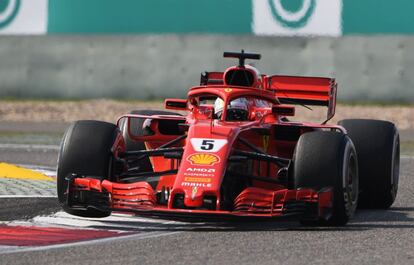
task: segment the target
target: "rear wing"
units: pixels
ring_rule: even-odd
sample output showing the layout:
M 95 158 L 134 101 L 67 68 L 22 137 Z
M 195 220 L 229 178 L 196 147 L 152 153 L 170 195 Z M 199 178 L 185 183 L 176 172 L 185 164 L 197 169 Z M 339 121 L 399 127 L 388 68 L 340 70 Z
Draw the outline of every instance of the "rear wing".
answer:
M 267 85 L 266 89 L 274 91 L 280 102 L 286 104 L 302 104 L 309 105 L 326 106 L 328 107 L 327 116 L 327 121 L 333 117 L 335 113 L 336 102 L 337 86 L 335 79 L 331 78 L 309 77 L 285 76 L 276 75 L 267 77 Z

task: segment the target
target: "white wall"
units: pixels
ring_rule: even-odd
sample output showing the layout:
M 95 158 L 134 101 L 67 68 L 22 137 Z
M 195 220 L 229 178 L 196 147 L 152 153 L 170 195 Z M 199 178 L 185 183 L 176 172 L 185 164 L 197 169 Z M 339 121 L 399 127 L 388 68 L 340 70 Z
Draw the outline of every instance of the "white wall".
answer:
M 63 36 L 0 36 L 0 97 L 37 98 L 97 98 L 104 97 L 144 99 L 185 96 L 188 87 L 198 84 L 200 71 L 209 70 L 222 70 L 236 61 L 222 58 L 222 51 L 236 51 L 243 49 L 262 54 L 262 60 L 254 63 L 263 73 L 277 74 L 331 76 L 337 78 L 339 85 L 339 100 L 380 101 L 401 101 L 414 103 L 414 37 L 404 36 L 377 36 L 369 37 L 357 36 L 337 38 L 296 38 L 202 35 L 157 35 Z

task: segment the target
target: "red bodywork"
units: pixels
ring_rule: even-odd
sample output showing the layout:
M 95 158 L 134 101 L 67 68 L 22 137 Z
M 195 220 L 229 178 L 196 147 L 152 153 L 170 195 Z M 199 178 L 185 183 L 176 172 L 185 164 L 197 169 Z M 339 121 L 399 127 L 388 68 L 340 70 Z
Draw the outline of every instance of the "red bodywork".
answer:
M 202 85 L 190 88 L 187 100 L 167 99 L 165 103 L 167 109 L 187 110 L 186 116 L 168 115 L 147 116 L 130 114 L 121 116 L 118 121 L 118 125 L 127 120 L 128 135 L 132 140 L 145 142 L 146 151 L 159 151 L 159 153 L 148 153 L 154 173 L 159 171 L 157 185 L 151 185 L 143 178 L 126 182 L 120 175 L 106 176 L 104 181 L 92 177 L 79 176 L 70 180 L 68 193 L 87 192 L 104 196 L 108 200 L 108 204 L 101 207 L 115 211 L 125 211 L 144 215 L 175 216 L 281 217 L 299 216 L 313 218 L 329 217 L 333 198 L 330 186 L 318 191 L 310 189 L 293 189 L 285 179 L 289 177 L 289 167 L 298 138 L 301 134 L 315 130 L 332 130 L 345 131 L 342 127 L 316 123 L 290 122 L 285 117 L 294 115 L 294 104 L 324 105 L 328 107 L 327 116 L 328 121 L 335 114 L 336 84 L 335 79 L 310 77 L 273 76 L 259 75 L 252 67 L 242 66 L 234 66 L 223 72 L 213 72 L 203 77 Z M 249 99 L 249 114 L 247 121 L 230 121 L 226 120 L 228 102 L 241 97 Z M 244 71 L 253 76 L 249 85 L 233 85 L 225 74 L 234 74 L 235 71 Z M 135 154 L 126 152 L 124 140 L 120 134 L 112 149 L 115 159 L 121 161 Z M 248 179 L 248 183 L 238 190 L 231 199 L 231 206 L 224 204 L 224 193 L 232 190 L 231 186 L 238 186 L 231 178 L 234 174 L 239 179 Z M 145 119 L 149 125 L 152 135 L 137 135 L 130 124 L 132 119 Z M 213 100 L 218 97 L 224 101 L 223 117 L 219 119 L 214 118 Z M 167 133 L 160 129 L 165 121 L 177 121 L 176 125 L 180 133 Z M 92 207 L 100 209 L 101 205 L 82 204 L 75 200 L 70 203 L 73 208 Z M 129 171 L 126 163 L 124 170 Z

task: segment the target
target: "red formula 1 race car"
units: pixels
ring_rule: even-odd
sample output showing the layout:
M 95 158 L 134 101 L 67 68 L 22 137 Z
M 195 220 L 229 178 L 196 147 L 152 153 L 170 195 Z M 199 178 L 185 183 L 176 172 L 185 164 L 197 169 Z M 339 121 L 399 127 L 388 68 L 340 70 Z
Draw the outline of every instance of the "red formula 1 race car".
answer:
M 128 212 L 140 215 L 170 218 L 188 218 L 221 220 L 225 218 L 293 218 L 309 224 L 344 225 L 353 215 L 357 206 L 372 208 L 389 208 L 394 201 L 397 193 L 399 173 L 399 135 L 395 125 L 387 121 L 354 119 L 341 121 L 338 125 L 327 125 L 335 112 L 337 84 L 334 79 L 328 78 L 261 75 L 254 67 L 244 64 L 246 59 L 260 59 L 260 54 L 225 52 L 224 57 L 238 58 L 239 64 L 220 72 L 206 72 L 201 75 L 201 84 L 189 89 L 187 99 L 165 99 L 166 109 L 185 111 L 186 115 L 163 111 L 140 110 L 121 116 L 116 125 L 99 121 L 77 121 L 68 128 L 62 141 L 58 162 L 58 198 L 64 210 L 70 214 L 88 217 L 103 217 L 115 212 Z M 327 120 L 321 123 L 301 122 L 290 121 L 288 117 L 295 115 L 295 107 L 299 104 L 327 106 Z

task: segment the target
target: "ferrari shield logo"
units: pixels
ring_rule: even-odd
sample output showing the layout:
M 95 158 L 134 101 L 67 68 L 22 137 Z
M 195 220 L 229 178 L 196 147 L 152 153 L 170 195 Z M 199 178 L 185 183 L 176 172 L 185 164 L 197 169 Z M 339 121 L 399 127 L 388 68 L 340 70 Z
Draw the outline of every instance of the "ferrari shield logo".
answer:
M 196 187 L 195 185 L 192 189 L 192 193 L 191 198 L 193 201 L 197 193 L 198 189 L 197 185 Z

